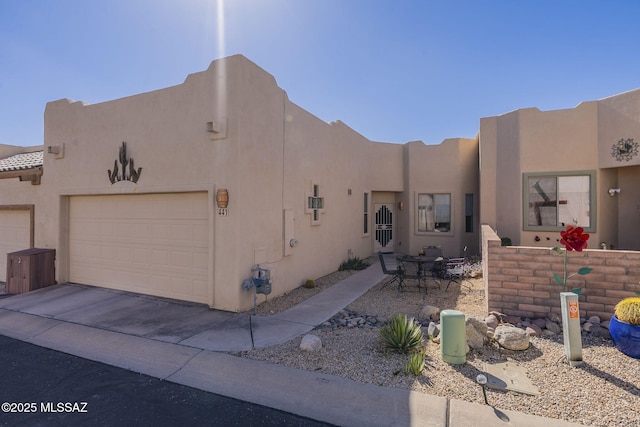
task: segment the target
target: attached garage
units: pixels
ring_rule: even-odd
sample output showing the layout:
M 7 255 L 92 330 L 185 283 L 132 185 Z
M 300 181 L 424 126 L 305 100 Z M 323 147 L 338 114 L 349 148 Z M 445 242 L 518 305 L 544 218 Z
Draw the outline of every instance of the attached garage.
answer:
M 208 193 L 204 192 L 187 193 L 107 195 L 91 196 L 74 196 L 70 198 L 69 215 L 69 276 L 71 282 L 202 303 L 210 304 L 212 291 L 209 281 L 208 269 L 210 257 L 209 249 L 210 234 Z
M 29 248 L 33 246 L 31 227 L 32 209 L 19 207 L 0 207 L 0 281 L 6 282 L 7 258 L 7 254 L 13 252 Z

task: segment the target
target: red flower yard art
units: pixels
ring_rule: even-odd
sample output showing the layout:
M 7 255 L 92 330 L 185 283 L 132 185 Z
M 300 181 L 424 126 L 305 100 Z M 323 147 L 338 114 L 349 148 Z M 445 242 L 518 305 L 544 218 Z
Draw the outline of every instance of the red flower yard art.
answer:
M 587 242 L 590 236 L 589 234 L 585 233 L 583 227 L 574 227 L 570 225 L 565 229 L 567 230 L 561 232 L 561 244 L 565 245 L 567 251 L 575 250 L 579 252 L 588 247 Z
M 565 246 L 564 250 L 559 247 L 555 247 L 551 250 L 560 255 L 564 254 L 564 262 L 563 277 L 561 277 L 557 274 L 553 272 L 553 277 L 557 283 L 563 286 L 563 292 L 566 291 L 567 283 L 568 280 L 576 275 L 585 275 L 591 272 L 593 268 L 587 267 L 582 267 L 575 273 L 568 275 L 567 268 L 568 252 L 573 251 L 580 252 L 588 247 L 589 234 L 584 232 L 583 227 L 576 227 L 568 225 L 565 230 L 560 232 L 561 237 L 560 242 Z M 581 294 L 582 288 L 578 288 L 571 291 L 577 294 Z

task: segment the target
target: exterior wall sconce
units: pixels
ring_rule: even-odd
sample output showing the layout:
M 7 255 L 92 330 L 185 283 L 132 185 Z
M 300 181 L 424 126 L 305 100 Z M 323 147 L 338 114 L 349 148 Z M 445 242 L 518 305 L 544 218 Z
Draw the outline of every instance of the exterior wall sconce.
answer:
M 608 191 L 609 195 L 612 197 L 621 192 L 621 189 L 619 188 L 610 188 Z
M 216 195 L 216 203 L 218 208 L 221 209 L 226 209 L 228 206 L 229 197 L 227 189 L 218 189 Z

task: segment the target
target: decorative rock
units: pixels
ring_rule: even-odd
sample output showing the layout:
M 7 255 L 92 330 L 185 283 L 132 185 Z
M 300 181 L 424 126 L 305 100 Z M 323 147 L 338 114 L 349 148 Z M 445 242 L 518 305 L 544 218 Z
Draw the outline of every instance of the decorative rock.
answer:
M 558 334 L 552 331 L 547 329 L 543 329 L 541 335 L 543 337 L 552 337 L 557 335 Z
M 606 320 L 606 321 L 600 323 L 600 326 L 607 329 L 608 330 L 609 330 L 610 320 Z
M 494 336 L 495 332 L 493 328 L 487 328 L 487 338 L 490 339 L 494 339 Z
M 587 332 L 591 332 L 594 326 L 594 324 L 588 321 L 582 325 L 582 329 Z
M 504 320 L 506 316 L 505 314 L 499 312 L 493 311 L 492 311 L 487 314 L 495 316 L 498 320 L 501 324 Z
M 476 317 L 468 317 L 466 320 L 466 334 L 467 342 L 468 346 L 474 349 L 481 349 L 484 345 L 486 341 L 487 337 L 487 332 L 488 328 L 484 320 Z
M 494 338 L 502 347 L 511 350 L 526 350 L 529 346 L 529 335 L 523 330 L 519 328 L 501 325 L 496 328 Z
M 559 334 L 562 330 L 558 324 L 556 322 L 549 319 L 548 321 L 547 319 L 545 326 L 547 330 L 549 330 L 555 334 Z
M 308 334 L 303 337 L 300 345 L 300 349 L 304 351 L 319 351 L 322 347 L 322 343 L 321 339 L 317 336 L 312 334 Z
M 557 324 L 561 323 L 561 317 L 556 313 L 552 312 L 548 314 L 548 319 Z
M 507 323 L 515 325 L 520 325 L 522 321 L 522 320 L 520 317 L 516 316 L 509 316 L 511 315 L 505 317 L 507 318 L 505 319 L 506 323 Z
M 533 320 L 532 323 L 542 329 L 546 327 L 546 320 L 542 318 L 537 318 Z
M 611 339 L 611 336 L 608 329 L 602 327 L 597 325 L 594 325 L 591 331 L 591 336 L 607 339 Z
M 542 329 L 538 326 L 534 324 L 532 324 L 526 328 L 525 331 L 529 336 L 540 336 L 542 333 Z
M 421 319 L 434 321 L 438 321 L 439 320 L 440 308 L 433 306 L 429 305 L 425 305 L 420 312 L 418 317 Z
M 600 325 L 601 321 L 600 317 L 598 316 L 592 316 L 588 319 L 588 323 L 589 322 L 593 324 L 597 324 Z
M 360 315 L 354 311 L 345 309 L 342 310 L 329 320 L 320 325 L 315 329 L 335 329 L 344 327 L 351 328 L 370 328 L 378 326 L 381 326 L 376 316 L 368 315 Z
M 432 337 L 438 337 L 440 333 L 440 326 L 434 322 L 430 322 L 428 326 L 427 332 L 427 336 Z
M 489 316 L 485 318 L 484 322 L 486 323 L 487 327 L 494 329 L 498 326 L 499 322 L 497 317 L 493 314 L 490 314 Z

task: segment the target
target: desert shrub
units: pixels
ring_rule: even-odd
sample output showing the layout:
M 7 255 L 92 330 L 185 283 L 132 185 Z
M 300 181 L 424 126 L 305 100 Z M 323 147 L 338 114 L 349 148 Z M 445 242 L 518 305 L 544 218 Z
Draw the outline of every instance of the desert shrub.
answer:
M 304 288 L 311 289 L 316 287 L 316 284 L 314 280 L 312 279 L 307 279 L 303 284 Z
M 355 270 L 362 270 L 368 267 L 368 264 L 363 260 L 358 257 L 353 257 L 341 263 L 338 270 L 340 271 Z
M 405 366 L 405 374 L 412 374 L 416 376 L 421 375 L 424 370 L 426 366 L 425 355 L 425 350 L 423 349 L 419 351 L 410 355 L 407 363 Z
M 424 336 L 419 324 L 415 322 L 414 318 L 401 314 L 396 314 L 391 318 L 390 322 L 383 326 L 380 330 L 380 336 L 383 346 L 394 351 L 402 353 L 408 353 L 417 349 L 424 343 Z

